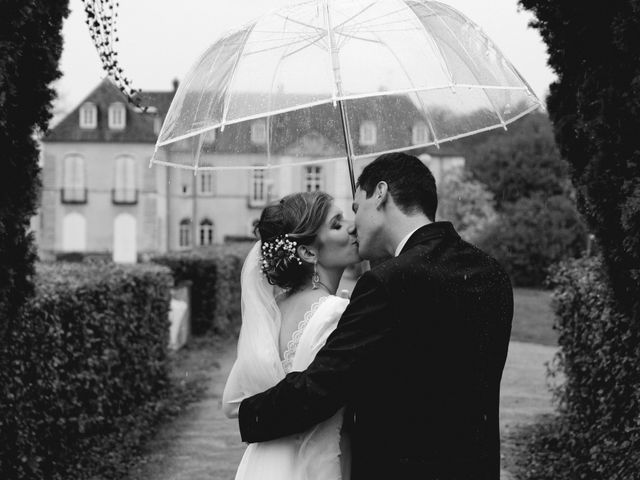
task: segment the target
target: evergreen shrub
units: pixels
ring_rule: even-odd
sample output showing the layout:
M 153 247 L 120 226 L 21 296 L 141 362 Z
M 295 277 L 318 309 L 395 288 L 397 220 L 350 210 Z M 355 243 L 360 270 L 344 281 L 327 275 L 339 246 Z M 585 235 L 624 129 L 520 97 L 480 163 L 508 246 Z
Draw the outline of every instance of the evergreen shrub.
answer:
M 0 478 L 15 479 L 31 478 L 46 479 L 88 478 L 110 468 L 137 447 L 151 417 L 168 384 L 168 365 L 169 311 L 171 278 L 168 270 L 158 266 L 119 267 L 112 265 L 51 264 L 39 266 L 35 279 L 36 293 L 22 312 L 19 326 L 9 330 L 0 351 L 6 367 L 0 372 Z
M 243 263 L 253 243 L 239 242 L 209 247 L 186 252 L 171 252 L 166 254 L 152 256 L 150 261 L 168 267 L 171 271 L 176 284 L 186 281 L 191 281 L 191 299 L 192 331 L 196 336 L 211 332 L 221 335 L 232 335 L 238 332 L 241 320 L 240 293 L 240 276 Z
M 525 447 L 518 460 L 520 470 L 518 478 L 542 480 L 571 480 L 578 479 L 629 480 L 638 478 L 640 470 L 640 340 L 637 329 L 631 328 L 631 317 L 622 313 L 613 296 L 602 258 L 590 257 L 563 262 L 552 269 L 549 284 L 554 288 L 552 304 L 555 314 L 560 349 L 550 369 L 555 385 L 554 392 L 560 414 L 526 429 L 518 434 Z

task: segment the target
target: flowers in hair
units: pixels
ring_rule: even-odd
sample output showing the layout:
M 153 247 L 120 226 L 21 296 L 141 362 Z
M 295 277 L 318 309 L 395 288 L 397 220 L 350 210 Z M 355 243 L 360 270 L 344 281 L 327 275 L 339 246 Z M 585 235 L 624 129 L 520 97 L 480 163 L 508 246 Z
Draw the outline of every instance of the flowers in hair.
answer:
M 263 274 L 268 275 L 268 273 L 286 266 L 290 262 L 296 262 L 302 266 L 302 262 L 297 253 L 297 242 L 289 239 L 287 233 L 276 237 L 270 241 L 263 242 L 261 248 L 260 267 Z

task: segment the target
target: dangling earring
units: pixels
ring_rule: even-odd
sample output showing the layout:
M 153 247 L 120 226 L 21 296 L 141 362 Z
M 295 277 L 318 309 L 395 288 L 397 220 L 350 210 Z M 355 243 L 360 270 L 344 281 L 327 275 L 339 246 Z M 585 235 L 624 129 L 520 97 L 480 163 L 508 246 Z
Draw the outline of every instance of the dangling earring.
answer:
M 312 289 L 318 289 L 318 285 L 320 282 L 320 278 L 317 269 L 317 261 L 315 261 L 314 264 L 314 271 L 312 277 Z

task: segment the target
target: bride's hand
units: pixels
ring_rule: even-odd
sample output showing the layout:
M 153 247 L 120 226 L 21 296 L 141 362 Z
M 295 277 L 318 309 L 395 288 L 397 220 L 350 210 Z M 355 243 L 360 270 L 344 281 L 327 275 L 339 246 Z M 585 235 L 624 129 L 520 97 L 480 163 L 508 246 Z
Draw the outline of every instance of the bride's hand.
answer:
M 350 291 L 347 289 L 343 289 L 338 293 L 338 297 L 344 298 L 346 299 L 350 299 Z
M 239 400 L 234 400 L 226 402 L 223 402 L 222 406 L 223 412 L 228 418 L 237 418 L 239 413 L 239 409 L 242 399 L 237 399 Z

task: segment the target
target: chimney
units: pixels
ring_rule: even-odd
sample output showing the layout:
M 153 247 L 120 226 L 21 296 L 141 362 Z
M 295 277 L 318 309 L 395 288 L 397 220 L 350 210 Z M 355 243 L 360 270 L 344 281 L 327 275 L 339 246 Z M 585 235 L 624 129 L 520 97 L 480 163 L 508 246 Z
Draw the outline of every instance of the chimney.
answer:
M 174 78 L 172 82 L 174 94 L 177 90 L 179 85 L 179 80 L 176 78 Z

